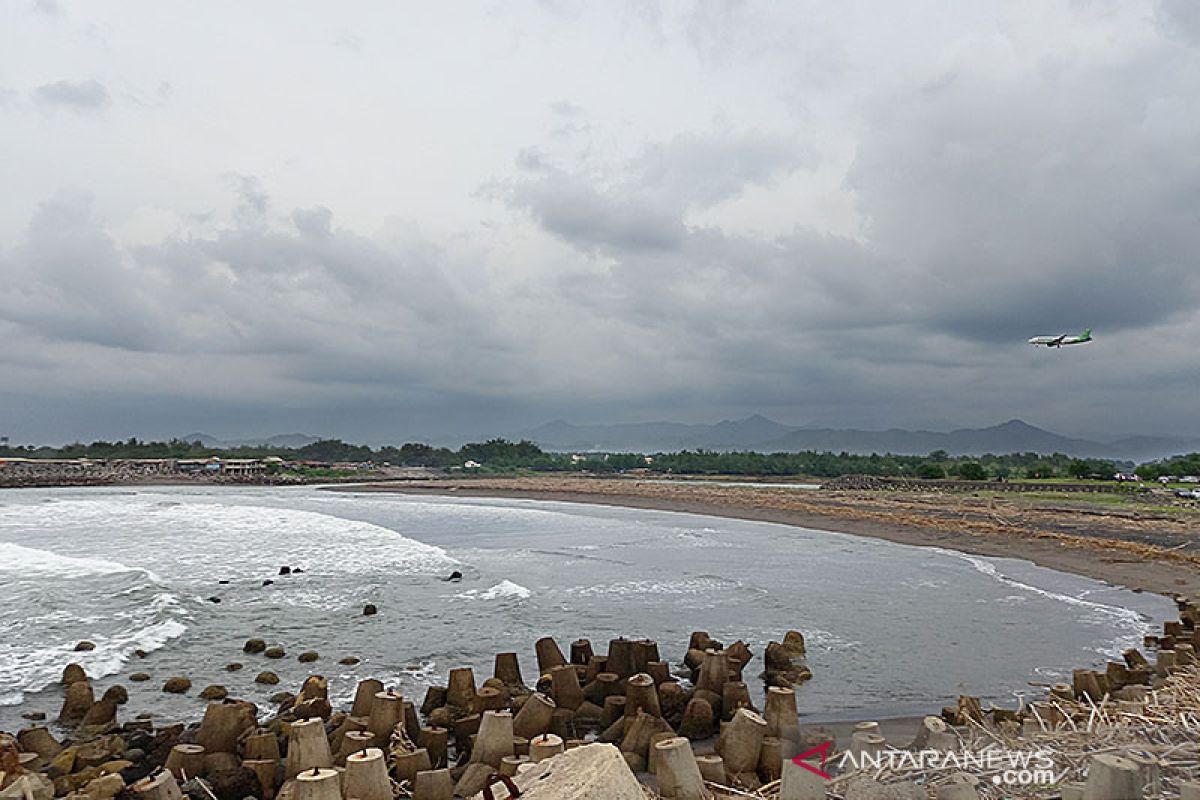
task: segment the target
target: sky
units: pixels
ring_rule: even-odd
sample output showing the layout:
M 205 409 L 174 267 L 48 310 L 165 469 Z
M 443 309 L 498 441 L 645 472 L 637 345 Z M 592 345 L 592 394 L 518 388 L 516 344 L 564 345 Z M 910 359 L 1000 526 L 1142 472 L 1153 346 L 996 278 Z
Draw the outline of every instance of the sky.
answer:
M 183 435 L 197 430 L 228 439 L 299 431 L 368 442 L 510 433 L 559 417 L 578 423 L 658 420 L 709 422 L 761 413 L 788 424 L 862 428 L 986 426 L 1015 417 L 1062 432 L 1112 438 L 1129 433 L 1200 434 L 1200 5 L 1189 0 L 977 2 L 486 2 L 472 3 L 0 0 L 0 433 L 18 443 Z M 1059 351 L 1030 347 L 1026 338 L 1094 328 L 1095 343 Z

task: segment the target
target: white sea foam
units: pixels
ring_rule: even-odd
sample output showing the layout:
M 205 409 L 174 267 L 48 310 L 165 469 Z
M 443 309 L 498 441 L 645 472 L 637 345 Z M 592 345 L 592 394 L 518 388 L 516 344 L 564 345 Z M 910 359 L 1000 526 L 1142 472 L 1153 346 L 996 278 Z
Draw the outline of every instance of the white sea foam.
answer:
M 62 669 L 70 662 L 80 663 L 90 678 L 94 680 L 118 673 L 136 650 L 141 649 L 149 653 L 164 647 L 169 641 L 184 634 L 188 628 L 182 621 L 170 619 L 108 637 L 94 637 L 95 650 L 82 652 L 74 651 L 74 642 L 66 642 L 35 648 L 22 648 L 13 643 L 0 644 L 0 706 L 23 703 L 24 694 L 44 689 L 60 680 Z
M 507 580 L 500 583 L 486 590 L 470 590 L 455 595 L 456 598 L 467 599 L 492 600 L 509 598 L 518 599 L 526 599 L 532 596 L 532 591 L 525 587 Z
M 1113 651 L 1139 645 L 1142 636 L 1148 627 L 1148 623 L 1141 613 L 1133 609 L 1101 603 L 1086 599 L 1083 595 L 1091 593 L 1084 591 L 1081 596 L 1074 596 L 1041 588 L 1016 579 L 1003 573 L 994 562 L 968 554 L 941 548 L 933 548 L 939 552 L 956 556 L 970 563 L 977 571 L 1002 583 L 1024 592 L 1075 607 L 1087 613 L 1078 620 L 1083 623 L 1092 623 L 1118 629 L 1111 640 L 1099 643 L 1094 649 L 1097 653 L 1108 655 Z
M 383 571 L 393 574 L 439 574 L 459 564 L 442 549 L 407 537 L 381 526 L 310 511 L 251 505 L 223 505 L 207 502 L 164 504 L 157 499 L 121 498 L 90 500 L 64 500 L 51 505 L 0 507 L 0 533 L 9 528 L 29 537 L 41 530 L 58 538 L 70 537 L 78 544 L 81 534 L 104 531 L 104 542 L 89 541 L 89 545 L 108 552 L 115 547 L 137 554 L 140 565 L 173 577 L 204 577 L 220 571 L 223 577 L 259 575 L 283 565 L 303 565 L 306 570 L 345 574 Z M 59 563 L 30 556 L 33 564 L 48 569 L 109 569 L 125 567 L 94 558 Z
M 91 576 L 116 574 L 126 572 L 146 572 L 118 562 L 97 558 L 80 558 L 62 555 L 46 550 L 28 547 L 9 542 L 0 542 L 0 572 L 10 572 L 20 576 L 51 575 L 63 578 L 83 578 Z M 147 574 L 153 580 L 154 576 Z

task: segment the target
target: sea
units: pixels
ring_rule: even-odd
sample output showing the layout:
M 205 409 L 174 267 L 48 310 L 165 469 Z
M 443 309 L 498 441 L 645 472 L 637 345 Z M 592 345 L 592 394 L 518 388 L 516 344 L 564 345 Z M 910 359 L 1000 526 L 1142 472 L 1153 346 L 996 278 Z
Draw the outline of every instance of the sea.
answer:
M 10 489 L 0 492 L 0 729 L 15 730 L 31 710 L 56 716 L 62 701 L 60 673 L 72 660 L 83 664 L 99 691 L 118 682 L 131 692 L 124 715 L 145 712 L 164 722 L 196 720 L 204 708 L 198 692 L 212 683 L 263 705 L 278 690 L 296 691 L 309 673 L 325 675 L 334 700 L 349 700 L 359 679 L 374 676 L 417 702 L 455 666 L 473 666 L 478 682 L 490 675 L 496 652 L 517 651 L 527 684 L 536 682 L 535 640 L 553 635 L 564 650 L 583 637 L 600 653 L 614 637 L 655 639 L 663 659 L 681 663 L 691 631 L 703 630 L 727 644 L 742 638 L 756 655 L 744 672 L 752 691 L 761 697 L 761 656 L 767 643 L 793 629 L 804 633 L 813 678 L 798 688 L 798 706 L 807 722 L 931 713 L 966 693 L 1011 707 L 1082 666 L 1103 665 L 1175 612 L 1169 600 L 1011 559 L 985 558 L 954 551 L 762 522 L 577 503 L 288 488 L 204 487 Z M 286 650 L 282 660 L 242 652 L 251 637 Z M 186 676 L 194 687 L 182 697 L 161 692 L 165 679 Z M 264 669 L 280 676 L 277 687 L 253 682 Z M 319 654 L 312 664 L 296 660 L 304 650 Z M 151 675 L 145 683 L 128 680 L 135 671 Z M 90 652 L 74 650 L 83 639 L 96 645 Z

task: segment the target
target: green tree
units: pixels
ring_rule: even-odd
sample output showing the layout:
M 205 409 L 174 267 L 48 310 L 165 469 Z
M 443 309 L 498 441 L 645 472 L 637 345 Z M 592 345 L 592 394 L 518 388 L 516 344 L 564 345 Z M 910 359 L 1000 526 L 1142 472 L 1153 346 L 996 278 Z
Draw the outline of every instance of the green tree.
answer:
M 944 479 L 946 475 L 945 469 L 939 464 L 931 462 L 924 462 L 917 467 L 917 477 L 924 479 Z
M 969 461 L 958 464 L 957 471 L 959 477 L 965 480 L 979 481 L 987 479 L 987 473 L 982 465 L 977 462 Z

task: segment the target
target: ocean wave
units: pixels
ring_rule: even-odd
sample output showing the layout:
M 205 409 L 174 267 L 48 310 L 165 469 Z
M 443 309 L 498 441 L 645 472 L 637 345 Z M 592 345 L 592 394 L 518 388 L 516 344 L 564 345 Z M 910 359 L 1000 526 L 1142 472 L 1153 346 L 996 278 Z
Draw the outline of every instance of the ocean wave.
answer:
M 136 628 L 108 637 L 94 637 L 95 650 L 80 652 L 74 650 L 75 641 L 35 648 L 19 648 L 15 642 L 0 646 L 0 706 L 21 704 L 26 694 L 41 691 L 59 682 L 63 668 L 70 662 L 80 663 L 89 677 L 94 680 L 119 673 L 125 664 L 139 649 L 149 653 L 165 647 L 171 640 L 183 635 L 188 628 L 181 620 L 169 619 L 140 628 Z
M 968 562 L 977 571 L 1006 585 L 1026 593 L 1075 607 L 1087 613 L 1077 619 L 1080 623 L 1119 627 L 1112 638 L 1096 646 L 1094 651 L 1101 654 L 1111 654 L 1114 650 L 1139 645 L 1142 636 L 1150 626 L 1144 615 L 1135 610 L 1085 599 L 1086 591 L 1077 596 L 1045 589 L 1016 579 L 1003 573 L 996 564 L 986 559 L 961 552 L 939 548 L 933 548 L 939 552 L 955 556 Z
M 486 590 L 470 590 L 455 595 L 456 598 L 465 599 L 491 600 L 512 598 L 517 599 L 526 599 L 532 596 L 532 591 L 525 587 L 507 580 L 500 583 Z
M 110 575 L 128 572 L 146 574 L 152 581 L 156 577 L 144 569 L 128 566 L 119 562 L 96 558 L 82 558 L 63 555 L 47 550 L 32 548 L 9 542 L 0 542 L 0 574 L 10 572 L 20 576 L 45 575 L 67 578 L 83 578 L 100 575 Z
M 63 500 L 49 507 L 16 506 L 0 509 L 0 534 L 11 528 L 26 538 L 51 536 L 88 542 L 82 547 L 136 553 L 140 565 L 175 578 L 207 576 L 220 572 L 222 578 L 273 575 L 280 565 L 304 566 L 305 570 L 338 573 L 439 574 L 459 565 L 442 548 L 424 543 L 378 525 L 312 511 L 254 505 L 225 505 L 209 502 L 162 503 L 158 498 Z M 35 554 L 22 554 L 33 568 L 93 573 L 97 570 L 130 569 L 99 558 L 79 558 L 69 562 Z

